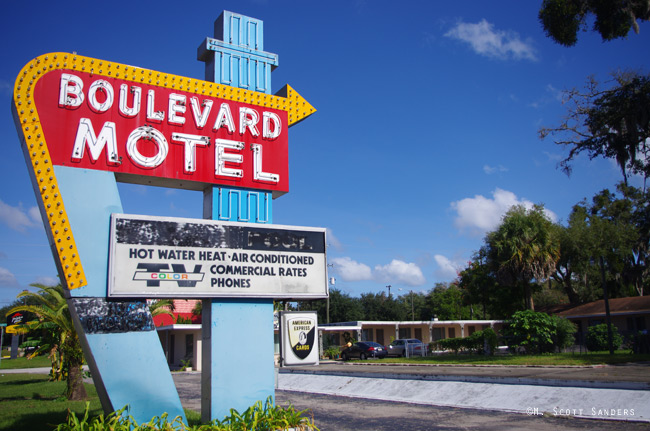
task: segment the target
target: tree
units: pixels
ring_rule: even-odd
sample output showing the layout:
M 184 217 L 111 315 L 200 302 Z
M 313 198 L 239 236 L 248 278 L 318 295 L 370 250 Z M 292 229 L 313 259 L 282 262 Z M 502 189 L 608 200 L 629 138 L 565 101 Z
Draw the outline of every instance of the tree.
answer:
M 473 255 L 472 260 L 465 269 L 460 272 L 457 284 L 462 292 L 463 303 L 468 306 L 470 318 L 477 316 L 486 319 L 503 319 L 507 318 L 524 307 L 521 286 L 514 284 L 510 285 L 502 284 L 497 280 L 497 273 L 498 267 L 488 260 L 489 247 L 485 244 Z
M 441 320 L 455 320 L 459 319 L 464 320 L 470 319 L 470 307 L 465 304 L 464 290 L 455 284 L 449 284 L 437 283 L 435 287 L 428 293 L 425 299 L 426 310 L 430 310 L 429 318 L 424 320 L 428 320 L 434 316 Z
M 331 322 L 341 322 L 363 320 L 363 309 L 358 298 L 353 298 L 348 294 L 334 288 L 329 290 L 329 313 Z M 304 302 L 299 303 L 299 309 L 304 310 L 316 310 L 319 322 L 326 322 L 327 310 L 327 300 L 312 300 L 307 306 Z
M 569 155 L 558 165 L 569 175 L 571 171 L 571 161 L 584 151 L 592 159 L 599 157 L 614 159 L 621 170 L 626 185 L 630 173 L 643 175 L 646 179 L 650 173 L 650 76 L 633 73 L 618 72 L 613 74 L 615 84 L 611 89 L 599 90 L 599 84 L 592 76 L 588 79 L 585 92 L 575 89 L 564 91 L 564 103 L 569 105 L 567 114 L 558 127 L 540 129 L 539 134 L 542 140 L 551 135 L 556 136 L 555 144 L 569 147 Z
M 556 266 L 556 271 L 552 275 L 553 280 L 561 286 L 571 304 L 576 305 L 596 299 L 588 294 L 588 280 L 592 278 L 587 276 L 593 259 L 590 253 L 591 243 L 591 233 L 588 223 L 586 209 L 575 205 L 573 210 L 569 217 L 568 226 L 555 225 L 556 232 L 560 246 L 560 256 Z
M 500 226 L 495 231 L 488 233 L 486 237 L 485 254 L 487 263 L 494 273 L 499 284 L 506 286 L 516 287 L 522 291 L 525 308 L 534 310 L 532 291 L 534 283 L 541 283 L 553 274 L 559 257 L 559 243 L 551 222 L 544 213 L 543 207 L 538 205 L 529 210 L 519 205 L 513 207 L 506 213 Z
M 507 322 L 507 326 L 504 330 L 504 336 L 508 339 L 508 343 L 511 348 L 523 348 L 527 354 L 534 354 L 551 352 L 556 348 L 559 350 L 573 345 L 576 328 L 574 324 L 567 320 L 556 316 L 551 316 L 545 313 L 528 310 L 516 312 Z
M 362 320 L 382 321 L 405 320 L 407 314 L 410 319 L 410 302 L 408 308 L 408 315 L 403 301 L 396 301 L 394 296 L 388 296 L 383 292 L 380 293 L 362 293 L 359 299 L 359 303 L 363 311 Z
M 556 42 L 565 46 L 572 46 L 576 44 L 578 39 L 578 31 L 585 29 L 588 16 L 594 16 L 593 30 L 598 32 L 604 41 L 608 41 L 618 38 L 625 38 L 632 28 L 638 34 L 640 30 L 637 20 L 644 21 L 650 20 L 650 3 L 646 0 L 628 0 L 624 1 L 604 0 L 544 0 L 538 15 L 540 21 L 548 37 L 552 38 Z
M 24 297 L 30 298 L 36 301 L 36 305 L 25 304 L 16 306 L 9 310 L 8 314 L 18 311 L 30 312 L 37 316 L 38 320 L 27 324 L 30 330 L 45 330 L 51 333 L 51 343 L 42 347 L 49 350 L 49 355 L 52 362 L 52 378 L 56 380 L 67 379 L 67 385 L 65 395 L 69 400 L 82 400 L 88 398 L 83 383 L 82 367 L 83 361 L 83 354 L 78 336 L 73 324 L 65 297 L 63 288 L 60 284 L 56 286 L 46 286 L 39 284 L 32 284 L 39 289 L 38 293 L 25 291 L 18 295 L 19 298 Z
M 395 319 L 389 319 L 392 320 L 415 321 L 430 321 L 431 315 L 425 304 L 426 302 L 424 293 L 416 292 L 410 290 L 397 298 L 396 302 L 398 305 L 400 312 Z
M 153 300 L 149 302 L 149 309 L 152 316 L 153 317 L 160 315 L 167 315 L 174 318 L 173 311 L 175 307 L 172 299 L 162 299 L 158 300 Z M 199 309 L 197 315 L 200 315 L 201 310 Z M 198 305 L 202 302 L 198 301 Z M 192 312 L 194 315 L 194 308 Z
M 648 281 L 648 233 L 650 226 L 648 192 L 643 192 L 636 188 L 621 183 L 617 185 L 619 196 L 605 189 L 595 195 L 590 204 L 584 201 L 574 207 L 570 220 L 572 224 L 578 221 L 585 224 L 588 238 L 582 252 L 587 254 L 589 266 L 582 269 L 585 277 L 589 276 L 593 280 L 599 298 L 602 294 L 600 290 L 601 285 L 600 269 L 597 263 L 602 255 L 606 264 L 608 288 L 614 298 L 636 294 L 643 295 L 643 285 Z

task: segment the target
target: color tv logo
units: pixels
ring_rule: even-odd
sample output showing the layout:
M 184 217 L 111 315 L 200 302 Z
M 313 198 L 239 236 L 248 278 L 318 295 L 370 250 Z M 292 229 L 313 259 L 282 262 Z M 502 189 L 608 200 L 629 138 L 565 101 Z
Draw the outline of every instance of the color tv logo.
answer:
M 202 265 L 195 265 L 193 272 L 187 272 L 184 264 L 171 264 L 171 271 L 170 264 L 164 263 L 139 263 L 137 268 L 144 271 L 136 271 L 132 280 L 139 281 L 146 281 L 148 287 L 159 287 L 161 282 L 176 282 L 179 287 L 195 287 L 197 282 L 203 281 L 205 273 L 201 272 Z

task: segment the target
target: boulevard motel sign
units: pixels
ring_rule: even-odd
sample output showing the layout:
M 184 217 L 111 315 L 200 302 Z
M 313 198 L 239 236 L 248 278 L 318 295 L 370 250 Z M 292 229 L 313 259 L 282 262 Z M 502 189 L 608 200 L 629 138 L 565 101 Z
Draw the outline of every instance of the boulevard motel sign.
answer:
M 288 192 L 288 127 L 311 115 L 316 110 L 287 84 L 276 96 L 67 53 L 51 53 L 37 57 L 23 68 L 16 81 L 14 92 L 14 116 L 24 136 L 23 149 L 33 165 L 31 172 L 44 208 L 54 248 L 68 288 L 73 289 L 87 284 L 52 166 L 65 166 L 114 172 L 117 181 L 198 190 L 214 185 L 269 191 L 276 197 Z

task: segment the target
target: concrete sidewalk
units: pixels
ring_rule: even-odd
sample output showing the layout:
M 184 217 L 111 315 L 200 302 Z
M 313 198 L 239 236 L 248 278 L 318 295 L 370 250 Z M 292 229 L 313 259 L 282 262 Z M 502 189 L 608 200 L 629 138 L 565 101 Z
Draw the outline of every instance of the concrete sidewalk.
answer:
M 588 367 L 441 366 L 384 364 L 370 363 L 356 363 L 326 362 L 316 367 L 288 367 L 280 369 L 278 380 L 278 389 L 284 390 L 442 406 L 515 412 L 533 415 L 569 416 L 602 419 L 628 420 L 650 422 L 650 364 Z

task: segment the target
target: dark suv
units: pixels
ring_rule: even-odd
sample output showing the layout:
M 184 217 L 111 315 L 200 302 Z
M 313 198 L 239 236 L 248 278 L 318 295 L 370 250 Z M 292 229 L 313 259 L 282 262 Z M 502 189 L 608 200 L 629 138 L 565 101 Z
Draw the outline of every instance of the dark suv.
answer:
M 352 358 L 366 359 L 372 357 L 379 358 L 383 358 L 387 356 L 387 352 L 385 347 L 379 343 L 367 341 L 368 342 L 358 342 L 354 344 L 350 347 L 346 349 L 341 352 L 341 356 L 344 360 L 348 360 Z

